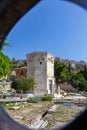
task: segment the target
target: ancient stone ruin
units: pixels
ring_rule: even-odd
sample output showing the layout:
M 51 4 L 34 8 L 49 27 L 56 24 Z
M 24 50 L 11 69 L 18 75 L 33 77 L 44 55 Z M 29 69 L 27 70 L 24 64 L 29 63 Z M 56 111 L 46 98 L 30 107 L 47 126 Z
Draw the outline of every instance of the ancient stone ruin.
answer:
M 54 56 L 51 54 L 47 52 L 32 52 L 34 53 L 27 54 L 27 77 L 29 77 L 33 78 L 35 82 L 35 86 L 34 93 L 38 95 L 49 94 L 54 94 L 55 85 L 54 70 Z

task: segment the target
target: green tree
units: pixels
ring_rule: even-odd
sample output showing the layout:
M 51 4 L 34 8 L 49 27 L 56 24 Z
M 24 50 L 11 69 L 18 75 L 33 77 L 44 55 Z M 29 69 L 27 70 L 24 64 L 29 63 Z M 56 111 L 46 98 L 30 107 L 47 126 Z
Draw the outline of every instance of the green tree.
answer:
M 60 80 L 63 82 L 67 81 L 67 75 L 65 71 L 62 71 L 60 75 Z
M 7 56 L 1 51 L 0 54 L 0 78 L 5 78 L 9 76 L 11 72 L 10 69 L 11 65 L 11 61 L 9 57 Z
M 73 74 L 72 77 L 72 85 L 82 91 L 82 90 L 86 90 L 87 84 L 87 83 L 83 75 L 81 74 L 80 74 L 76 73 L 78 74 Z
M 54 74 L 56 81 L 56 83 L 63 81 L 65 81 L 67 79 L 66 70 L 66 65 L 63 61 L 62 63 L 55 62 L 54 65 Z
M 84 77 L 86 81 L 87 79 L 87 68 L 85 64 L 84 67 L 84 68 L 79 71 L 79 74 L 82 74 Z
M 33 90 L 35 85 L 35 83 L 33 79 L 24 77 L 20 77 L 22 78 L 19 78 L 12 82 L 11 87 L 12 88 L 20 92 L 20 93 L 30 91 L 28 90 Z
M 77 72 L 71 71 L 71 67 L 69 63 L 69 65 L 68 70 L 66 65 L 63 61 L 62 63 L 55 62 L 54 67 L 54 73 L 56 81 L 57 84 L 61 82 L 65 82 L 65 81 L 70 83 L 76 88 L 81 91 L 85 90 L 86 92 L 87 90 L 87 79 L 86 81 L 87 75 L 87 69 L 85 65 L 84 68 L 85 69 L 83 69 L 76 73 Z
M 68 66 L 68 72 L 71 72 L 71 65 L 69 61 Z
M 66 73 L 67 77 L 67 81 L 71 81 L 72 80 L 72 76 L 74 73 L 70 71 L 70 72 L 67 71 Z
M 7 55 L 5 55 L 3 51 L 5 46 L 12 46 L 10 44 L 6 43 L 6 40 L 5 40 L 2 45 L 2 48 L 0 50 L 0 78 L 5 78 L 9 76 L 11 72 L 10 69 L 10 68 L 12 64 L 11 60 L 10 59 Z
M 1 49 L 0 47 L 0 51 L 3 51 L 5 46 L 7 46 L 11 47 L 11 46 L 8 42 L 7 44 L 7 39 L 5 39 L 3 43 Z

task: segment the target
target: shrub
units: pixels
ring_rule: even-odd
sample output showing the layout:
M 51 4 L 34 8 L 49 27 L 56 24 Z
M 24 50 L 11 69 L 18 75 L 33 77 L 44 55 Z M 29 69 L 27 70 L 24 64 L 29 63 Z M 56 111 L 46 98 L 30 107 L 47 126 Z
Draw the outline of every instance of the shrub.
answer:
M 6 107 L 7 102 L 6 104 L 6 102 L 1 102 L 1 105 L 4 107 Z
M 42 101 L 52 101 L 52 97 L 50 96 L 44 96 L 42 99 Z
M 36 96 L 28 98 L 27 102 L 30 103 L 39 103 L 37 102 L 42 101 L 42 97 L 40 96 Z

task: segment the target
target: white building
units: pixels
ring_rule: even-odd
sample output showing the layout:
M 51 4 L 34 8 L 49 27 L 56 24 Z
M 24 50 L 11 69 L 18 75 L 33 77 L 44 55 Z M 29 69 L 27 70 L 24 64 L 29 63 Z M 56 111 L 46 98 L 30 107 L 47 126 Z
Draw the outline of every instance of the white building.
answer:
M 29 77 L 33 78 L 36 84 L 35 87 L 36 85 L 34 92 L 36 94 L 42 95 L 43 94 L 53 94 L 54 92 L 55 83 L 54 74 L 54 56 L 51 54 L 47 52 L 32 52 L 34 53 L 27 54 L 27 77 Z

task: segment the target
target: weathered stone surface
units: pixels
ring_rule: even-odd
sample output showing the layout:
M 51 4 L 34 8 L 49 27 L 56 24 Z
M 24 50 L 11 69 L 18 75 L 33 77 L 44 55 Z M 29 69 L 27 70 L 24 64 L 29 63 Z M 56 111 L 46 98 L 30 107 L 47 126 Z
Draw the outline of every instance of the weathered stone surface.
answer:
M 54 77 L 54 57 L 51 53 L 45 52 L 32 52 L 34 53 L 27 54 L 27 77 L 29 77 L 33 78 L 36 84 L 35 93 L 40 94 L 45 94 L 54 93 L 54 84 L 55 86 Z
M 37 121 L 30 125 L 29 128 L 34 129 L 40 129 L 38 128 L 42 129 L 40 128 L 45 128 L 48 123 L 48 121 L 38 120 L 40 121 Z
M 52 113 L 56 111 L 58 106 L 59 105 L 53 105 L 48 111 L 48 113 Z

